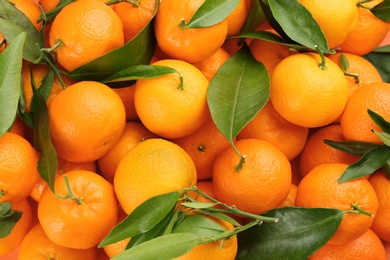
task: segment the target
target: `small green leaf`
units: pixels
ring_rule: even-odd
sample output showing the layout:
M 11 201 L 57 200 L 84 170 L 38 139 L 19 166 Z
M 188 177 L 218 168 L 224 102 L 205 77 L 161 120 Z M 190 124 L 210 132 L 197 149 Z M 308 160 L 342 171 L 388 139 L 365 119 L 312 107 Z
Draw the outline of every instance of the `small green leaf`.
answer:
M 370 117 L 375 123 L 377 125 L 386 133 L 390 134 L 390 122 L 386 121 L 382 116 L 369 109 L 367 111 Z
M 206 0 L 198 9 L 193 16 L 189 22 L 183 25 L 183 28 L 200 28 L 209 27 L 219 23 L 225 19 L 237 6 L 241 0 Z
M 327 40 L 324 35 L 318 24 L 314 19 L 310 12 L 301 4 L 296 0 L 284 1 L 286 0 L 268 0 L 268 3 L 274 17 L 283 29 L 283 30 L 290 38 L 299 43 L 309 48 L 313 49 L 317 49 L 324 53 L 331 53 L 328 46 Z
M 329 140 L 325 139 L 324 143 L 334 148 L 347 153 L 359 156 L 362 156 L 369 151 L 380 146 L 379 144 L 372 143 L 368 142 L 350 141 L 346 141 L 342 142 Z
M 256 115 L 269 99 L 269 91 L 270 82 L 268 74 L 263 64 L 257 61 L 252 55 L 248 47 L 244 43 L 243 47 L 223 64 L 210 82 L 207 95 L 207 99 L 212 118 L 220 131 L 231 142 L 247 123 Z
M 343 71 L 345 72 L 349 70 L 350 66 L 349 62 L 345 55 L 342 53 L 341 52 L 339 59 L 340 66 Z
M 40 47 L 44 47 L 44 42 L 42 42 L 39 33 L 24 13 L 19 10 L 11 3 L 13 1 L 4 0 L 0 0 L 0 31 L 3 35 L 5 39 L 9 42 L 13 41 L 14 38 L 22 32 L 26 32 L 26 40 L 24 43 L 23 54 L 23 58 L 31 62 L 33 62 L 40 57 Z M 38 44 L 39 48 L 36 44 Z
M 366 59 L 374 65 L 380 74 L 384 82 L 390 83 L 390 53 L 388 52 L 372 52 L 363 56 L 362 57 Z
M 121 70 L 128 68 L 134 65 L 142 65 L 149 64 L 155 52 L 156 42 L 153 30 L 153 18 L 132 40 L 131 40 L 121 47 L 111 51 L 104 55 L 95 59 L 84 65 L 68 73 L 68 76 L 79 81 L 84 80 L 91 80 L 100 81 L 107 78 Z M 115 87 L 120 87 L 129 86 L 127 82 L 118 82 L 117 84 L 113 83 Z M 158 5 L 156 3 L 155 14 L 157 11 Z M 159 0 L 155 1 L 158 3 Z
M 23 48 L 26 37 L 26 33 L 22 33 L 12 40 L 9 45 L 0 55 L 0 137 L 11 127 L 15 119 L 18 106 L 18 102 L 20 95 L 21 78 L 22 58 Z
M 50 131 L 49 116 L 46 101 L 44 98 L 36 88 L 33 83 L 33 78 L 31 74 L 33 95 L 31 103 L 31 113 L 33 116 L 33 121 L 34 131 L 33 136 L 34 142 L 34 146 L 40 154 L 40 158 L 38 162 L 38 171 L 41 177 L 48 185 L 54 193 L 54 182 L 56 174 L 56 170 L 58 166 L 58 159 L 56 151 L 53 144 L 51 140 Z
M 98 246 L 98 247 L 102 247 L 119 241 L 129 237 L 133 237 L 141 234 L 146 232 L 150 230 L 154 227 L 166 217 L 176 204 L 179 198 L 180 194 L 179 192 L 172 192 L 153 197 L 147 200 L 140 205 L 132 212 L 110 232 Z
M 4 218 L 9 217 L 11 214 L 12 216 L 12 207 L 11 203 L 7 202 L 0 202 L 0 220 Z
M 326 243 L 334 234 L 343 218 L 344 214 L 342 211 L 336 209 L 283 207 L 285 208 L 275 209 L 265 213 L 264 216 L 273 217 L 280 220 L 276 223 L 264 223 L 251 228 L 238 234 L 238 252 L 236 258 L 238 260 L 246 260 L 259 259 L 259 255 L 263 260 L 272 259 L 306 259 Z
M 377 17 L 386 22 L 390 22 L 390 1 L 388 0 L 384 0 L 384 1 L 378 4 L 371 9 L 371 12 Z
M 182 205 L 189 208 L 198 209 L 210 208 L 216 206 L 214 205 L 218 205 L 216 203 L 204 202 L 185 202 L 183 203 L 182 204 Z
M 1 202 L 0 205 L 0 238 L 3 238 L 9 235 L 12 231 L 17 222 L 19 221 L 22 215 L 22 211 L 14 210 L 12 209 L 12 205 L 8 202 Z
M 390 146 L 383 145 L 378 147 L 371 150 L 364 154 L 362 158 L 356 162 L 348 166 L 347 168 L 337 182 L 341 183 L 361 177 L 370 175 L 378 169 L 382 167 L 390 157 Z
M 188 252 L 193 248 L 200 242 L 200 238 L 198 235 L 190 233 L 173 233 L 167 235 L 161 236 L 148 241 L 124 251 L 113 258 L 113 260 L 126 260 L 130 259 L 135 260 L 169 260 L 183 255 Z
M 150 65 L 136 65 L 129 67 L 122 70 L 101 81 L 103 83 L 107 83 L 123 81 L 131 81 L 143 78 L 152 78 L 162 76 L 168 74 L 175 73 L 179 73 L 175 69 L 168 67 L 164 66 Z
M 173 233 L 193 233 L 198 235 L 201 237 L 210 237 L 218 235 L 227 230 L 222 227 L 222 226 L 218 224 L 210 218 L 203 215 L 202 215 L 192 214 L 194 215 L 189 215 L 179 224 L 173 229 Z

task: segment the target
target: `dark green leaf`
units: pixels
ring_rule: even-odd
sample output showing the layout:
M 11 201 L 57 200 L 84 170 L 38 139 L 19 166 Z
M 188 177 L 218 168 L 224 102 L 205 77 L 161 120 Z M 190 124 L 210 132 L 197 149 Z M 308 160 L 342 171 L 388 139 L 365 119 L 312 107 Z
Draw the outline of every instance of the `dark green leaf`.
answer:
M 373 53 L 390 53 L 390 45 L 382 45 L 384 46 L 380 46 L 376 48 L 371 52 Z
M 18 35 L 22 32 L 26 32 L 26 40 L 24 43 L 23 54 L 23 58 L 31 62 L 33 62 L 40 57 L 40 47 L 44 47 L 44 42 L 42 42 L 40 36 L 38 32 L 24 13 L 18 10 L 10 1 L 6 0 L 0 0 L 0 31 L 8 42 L 10 42 Z M 39 47 L 36 46 L 37 43 Z
M 244 24 L 241 30 L 241 32 L 249 32 L 254 30 L 259 26 L 266 20 L 265 15 L 260 5 L 259 0 L 251 0 L 250 3 L 250 7 Z
M 390 180 L 390 160 L 387 160 L 386 162 L 381 168 L 385 173 L 388 179 Z
M 158 237 L 131 248 L 119 254 L 111 259 L 116 260 L 126 260 L 130 259 L 135 260 L 169 260 L 183 255 L 188 252 L 193 248 L 200 242 L 200 238 L 198 235 L 190 233 L 174 233 Z
M 386 121 L 382 116 L 373 111 L 369 109 L 367 111 L 370 117 L 375 123 L 377 125 L 386 133 L 390 134 L 390 122 Z
M 390 147 L 390 134 L 383 132 L 379 132 L 375 130 L 373 130 L 373 131 L 380 139 L 384 144 Z
M 3 238 L 9 235 L 18 221 L 19 221 L 22 215 L 22 211 L 14 210 L 12 209 L 12 205 L 8 202 L 1 202 L 0 205 L 0 238 Z
M 292 39 L 297 42 L 309 48 L 313 49 L 317 49 L 324 53 L 331 53 L 328 46 L 327 40 L 324 35 L 318 24 L 314 19 L 309 11 L 301 4 L 296 0 L 284 1 L 286 0 L 268 0 L 269 6 L 271 10 L 274 17 L 283 29 L 286 34 Z
M 359 156 L 362 156 L 367 152 L 371 150 L 380 146 L 379 144 L 372 143 L 368 142 L 350 141 L 346 141 L 342 142 L 329 140 L 325 139 L 324 143 L 334 148 L 347 153 Z
M 233 218 L 223 213 L 216 212 L 212 212 L 205 210 L 204 210 L 195 211 L 199 214 L 202 214 L 210 216 L 227 222 L 230 223 L 235 226 L 241 226 L 241 224 L 239 223 Z
M 342 53 L 341 52 L 339 59 L 339 63 L 341 68 L 344 72 L 348 71 L 350 67 L 349 62 L 345 55 Z
M 390 22 L 390 0 L 384 0 L 384 1 L 378 4 L 371 9 L 371 12 L 377 17 L 386 22 Z
M 286 207 L 278 209 L 274 209 L 262 215 L 279 219 L 278 223 L 264 223 L 261 225 L 255 226 L 245 231 L 238 234 L 238 247 L 237 260 L 246 260 L 259 259 L 259 255 L 263 259 L 306 259 L 326 243 L 330 239 L 337 229 L 344 215 L 342 211 L 336 209 L 314 208 L 305 208 Z
M 56 170 L 58 165 L 58 159 L 56 151 L 53 144 L 51 140 L 50 132 L 49 117 L 46 101 L 40 93 L 32 83 L 33 96 L 31 103 L 31 113 L 33 116 L 33 121 L 34 131 L 33 135 L 34 142 L 34 146 L 40 154 L 40 158 L 38 162 L 38 171 L 41 177 L 48 185 L 54 193 L 54 182 L 56 174 Z M 33 77 L 31 77 L 32 81 L 33 84 Z
M 79 81 L 84 80 L 92 80 L 99 81 L 107 78 L 119 71 L 135 65 L 149 64 L 154 54 L 156 45 L 156 41 L 154 36 L 152 19 L 139 34 L 123 46 L 108 53 L 68 73 L 68 76 Z M 131 85 L 135 82 L 129 84 L 128 82 L 123 83 L 119 82 L 115 87 L 122 87 Z M 155 13 L 157 10 L 158 4 L 157 3 Z
M 179 192 L 173 192 L 169 193 L 156 196 L 151 198 L 147 200 L 140 205 L 111 231 L 108 235 L 98 246 L 101 247 L 114 243 L 129 237 L 133 237 L 141 234 L 146 232 L 150 230 L 154 227 L 166 217 L 176 204 L 179 198 L 180 194 Z
M 126 248 L 127 249 L 128 249 L 142 243 L 150 240 L 156 237 L 157 236 L 159 236 L 162 231 L 167 228 L 167 226 L 175 217 L 176 216 L 171 214 L 173 213 L 170 213 L 166 215 L 164 219 L 151 229 L 148 231 L 139 235 L 132 237 Z M 176 210 L 174 214 L 177 212 Z
M 207 95 L 207 99 L 212 118 L 220 131 L 229 141 L 233 140 L 241 130 L 259 111 L 269 99 L 269 77 L 264 65 L 256 60 L 252 55 L 248 47 L 244 44 L 242 48 L 223 64 L 210 82 Z
M 382 52 L 375 53 L 377 52 L 372 52 L 368 54 L 363 56 L 361 56 L 371 62 L 376 68 L 385 82 L 390 83 L 390 53 L 388 52 Z
M 200 28 L 209 27 L 219 23 L 225 19 L 237 6 L 241 0 L 218 0 L 208 1 L 206 0 L 198 9 L 193 16 L 189 22 L 183 25 L 183 28 Z
M 390 146 L 383 145 L 378 147 L 371 150 L 364 154 L 362 158 L 356 162 L 348 166 L 340 178 L 338 182 L 341 183 L 361 177 L 370 175 L 378 169 L 383 166 L 390 157 Z
M 131 81 L 143 78 L 150 78 L 162 76 L 168 74 L 174 73 L 178 73 L 175 69 L 168 67 L 164 66 L 146 65 L 136 65 L 129 67 L 120 71 L 101 81 L 102 83 L 106 83 L 122 81 Z
M 218 205 L 216 203 L 208 202 L 185 202 L 183 203 L 182 204 L 182 205 L 189 208 L 198 209 L 210 208 L 216 206 L 214 205 Z
M 180 207 L 177 208 L 173 210 L 173 214 L 170 215 L 168 220 L 166 224 L 163 228 L 159 234 L 160 235 L 164 235 L 172 233 L 173 228 L 177 222 L 179 215 L 182 211 L 181 212 Z
M 179 224 L 173 229 L 173 233 L 191 233 L 199 235 L 201 237 L 212 237 L 221 234 L 221 233 L 227 231 L 222 226 L 218 224 L 210 218 L 203 215 L 192 214 L 194 215 L 189 215 Z
M 18 106 L 18 102 L 20 95 L 22 59 L 23 48 L 26 37 L 26 33 L 22 33 L 12 40 L 9 45 L 0 55 L 0 137 L 11 127 L 15 119 Z
M 41 85 L 39 86 L 38 90 L 44 99 L 47 100 L 47 99 L 50 94 L 53 84 L 55 78 L 55 74 L 53 70 L 50 70 L 45 76 L 43 80 Z

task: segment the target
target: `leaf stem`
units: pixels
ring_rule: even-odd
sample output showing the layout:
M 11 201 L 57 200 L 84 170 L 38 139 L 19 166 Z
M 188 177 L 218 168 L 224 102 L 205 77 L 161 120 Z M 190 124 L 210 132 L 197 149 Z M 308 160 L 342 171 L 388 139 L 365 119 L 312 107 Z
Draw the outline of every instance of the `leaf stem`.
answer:
M 230 143 L 232 147 L 236 153 L 240 158 L 240 159 L 239 163 L 235 166 L 235 170 L 238 172 L 240 172 L 242 169 L 244 162 L 245 164 L 246 155 L 241 154 L 236 147 L 233 141 L 231 140 L 229 140 Z
M 325 57 L 323 52 L 321 51 L 320 50 L 316 44 L 314 47 L 316 51 L 317 51 L 321 58 L 321 63 L 320 61 L 319 67 L 323 70 L 325 70 L 327 68 L 325 62 L 326 64 L 325 59 Z
M 60 198 L 61 199 L 68 199 L 68 198 L 73 200 L 76 201 L 77 204 L 82 204 L 83 202 L 82 198 L 79 198 L 74 196 L 70 187 L 69 182 L 66 175 L 64 173 L 64 180 L 68 194 L 65 196 L 61 196 L 55 193 L 54 193 L 56 197 Z
M 370 217 L 374 217 L 374 214 L 371 213 L 362 209 L 358 204 L 359 203 L 355 202 L 350 205 L 352 206 L 350 210 L 346 210 L 345 213 L 349 213 L 362 214 L 366 215 Z

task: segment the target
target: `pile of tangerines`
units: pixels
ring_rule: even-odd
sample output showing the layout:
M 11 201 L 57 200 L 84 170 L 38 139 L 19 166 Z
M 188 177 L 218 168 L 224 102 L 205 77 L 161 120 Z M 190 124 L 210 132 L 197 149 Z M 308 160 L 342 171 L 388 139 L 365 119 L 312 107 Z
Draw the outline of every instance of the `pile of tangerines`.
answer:
M 53 57 L 57 71 L 46 98 L 49 134 L 37 125 L 31 126 L 22 114 L 42 115 L 37 106 L 37 89 L 53 69 L 52 65 L 24 60 L 20 71 L 23 86 L 19 110 L 11 127 L 0 138 L 0 202 L 10 202 L 13 210 L 24 212 L 8 235 L 0 239 L 0 255 L 10 260 L 15 253 L 19 259 L 109 259 L 124 251 L 131 238 L 103 247 L 97 246 L 115 226 L 145 201 L 155 196 L 196 186 L 210 197 L 248 213 L 260 215 L 272 209 L 286 207 L 353 209 L 365 214 L 347 213 L 332 237 L 312 255 L 309 259 L 386 259 L 385 243 L 390 242 L 390 180 L 388 174 L 380 168 L 370 175 L 339 183 L 339 179 L 348 166 L 358 161 L 361 157 L 330 147 L 323 140 L 365 142 L 376 145 L 384 143 L 375 132 L 382 130 L 368 115 L 367 109 L 374 111 L 386 120 L 390 120 L 390 84 L 383 81 L 378 69 L 363 56 L 380 46 L 389 31 L 389 23 L 375 16 L 369 9 L 383 1 L 329 0 L 299 0 L 317 22 L 334 53 L 324 55 L 315 51 L 298 51 L 289 46 L 266 40 L 247 38 L 242 41 L 234 36 L 239 35 L 255 1 L 243 0 L 221 22 L 202 28 L 185 28 L 186 24 L 205 0 L 145 0 L 135 1 L 80 0 L 74 1 L 44 0 L 3 0 L 2 5 L 11 3 L 27 17 L 39 33 L 44 28 L 46 47 L 41 49 Z M 255 116 L 230 140 L 224 135 L 210 110 L 207 97 L 209 84 L 222 66 L 242 48 L 248 48 L 256 61 L 263 64 L 269 77 L 269 98 Z M 157 46 L 150 64 L 160 68 L 171 68 L 174 72 L 136 78 L 134 84 L 115 88 L 98 80 L 78 80 L 68 73 L 133 40 L 151 21 Z M 178 259 L 235 259 L 238 249 L 237 236 L 231 236 L 221 245 L 218 241 L 199 245 Z M 56 152 L 54 160 L 43 153 L 37 132 L 48 135 Z M 52 21 L 45 23 L 39 17 L 67 1 Z M 279 35 L 264 18 L 256 30 Z M 55 176 L 43 174 L 37 169 L 50 168 L 49 160 L 57 162 Z M 2 56 L 14 42 L 4 37 L 0 48 Z M 215 219 L 224 229 L 234 229 L 231 223 Z M 247 223 L 247 218 L 232 216 L 240 223 Z M 211 201 L 199 197 L 198 201 Z

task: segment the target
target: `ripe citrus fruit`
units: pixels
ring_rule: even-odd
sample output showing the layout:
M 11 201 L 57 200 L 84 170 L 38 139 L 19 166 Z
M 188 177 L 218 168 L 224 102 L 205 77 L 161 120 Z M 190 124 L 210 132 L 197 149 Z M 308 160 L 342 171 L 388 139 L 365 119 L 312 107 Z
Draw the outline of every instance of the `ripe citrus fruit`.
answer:
M 229 14 L 226 18 L 226 20 L 228 24 L 228 31 L 227 36 L 229 36 L 238 35 L 246 20 L 248 13 L 250 5 L 250 1 L 246 0 L 240 0 L 237 6 L 233 11 L 233 12 Z
M 126 120 L 131 121 L 139 121 L 139 118 L 137 113 L 135 109 L 134 100 L 135 85 L 132 85 L 131 86 L 119 88 L 113 88 L 113 89 L 120 97 L 121 98 L 125 108 L 126 116 Z
M 56 58 L 60 65 L 68 71 L 71 71 L 112 50 L 120 47 L 124 44 L 123 27 L 121 21 L 115 12 L 101 1 L 92 0 L 74 1 L 66 6 L 58 13 L 51 26 L 49 36 L 50 48 L 61 42 L 60 46 L 55 49 Z
M 204 2 L 204 0 L 164 0 L 161 3 L 157 12 L 154 23 L 154 27 L 157 43 L 163 52 L 173 58 L 178 59 L 192 63 L 201 61 L 209 57 L 217 51 L 223 44 L 228 32 L 228 23 L 226 19 L 223 21 L 212 26 L 201 28 L 186 28 L 185 25 L 190 21 L 194 14 Z
M 309 127 L 318 127 L 326 125 L 332 122 L 338 118 L 344 110 L 348 97 L 348 84 L 342 71 L 334 62 L 325 57 L 325 69 L 320 67 L 321 58 L 318 54 L 310 53 L 299 53 L 288 57 L 279 62 L 273 71 L 271 76 L 270 99 L 276 111 L 288 121 L 300 126 Z
M 12 2 L 17 9 L 26 15 L 26 16 L 39 33 L 39 30 L 40 32 L 42 26 L 42 22 L 38 22 L 38 18 L 40 17 L 41 13 L 39 6 L 33 1 L 31 0 L 12 0 Z
M 41 225 L 38 223 L 27 233 L 21 244 L 18 259 L 22 260 L 35 259 L 56 259 L 79 260 L 96 260 L 96 248 L 82 249 L 77 249 L 64 247 L 57 244 L 50 240 L 45 233 Z
M 53 143 L 59 156 L 69 161 L 76 162 L 91 162 L 96 160 L 105 154 L 117 141 L 125 128 L 126 118 L 124 106 L 119 96 L 110 88 L 104 84 L 92 81 L 82 81 L 74 84 L 59 93 L 49 106 L 50 126 L 50 132 Z
M 390 196 L 388 192 L 390 185 L 390 181 L 386 173 L 380 169 L 370 176 L 369 180 L 375 191 L 377 196 L 379 205 L 378 210 L 371 228 L 379 237 L 381 239 L 385 241 L 390 242 L 390 220 L 389 216 L 390 212 L 389 206 Z
M 274 145 L 284 153 L 290 161 L 299 155 L 305 146 L 309 131 L 307 127 L 296 125 L 283 118 L 274 108 L 271 102 L 267 102 L 266 104 L 257 114 L 240 132 L 237 137 L 237 139 L 255 138 L 266 141 Z
M 340 177 L 348 166 L 347 164 L 337 163 L 332 163 L 328 164 L 322 164 L 312 169 L 301 181 L 298 186 L 296 198 L 296 206 L 312 208 L 322 207 L 327 208 L 335 208 L 341 210 L 350 210 L 357 207 L 357 206 L 375 216 L 378 209 L 378 201 L 374 189 L 370 183 L 366 178 L 361 178 L 342 183 L 337 183 Z M 327 243 L 334 245 L 339 245 L 348 243 L 364 234 L 371 226 L 374 218 L 363 214 L 350 213 L 345 213 L 341 222 L 336 232 Z
M 199 69 L 210 82 L 212 78 L 213 78 L 215 74 L 223 64 L 224 62 L 230 58 L 230 54 L 222 48 L 219 48 L 214 54 L 204 60 L 199 62 L 198 62 L 192 64 Z
M 358 9 L 356 5 L 356 1 L 354 0 L 339 1 L 335 0 L 298 0 L 311 13 L 313 17 L 316 21 L 324 34 L 328 42 L 329 48 L 333 48 L 337 47 L 345 41 L 352 31 L 357 23 L 358 17 Z
M 235 142 L 236 149 L 246 157 L 241 169 L 236 168 L 240 163 L 240 158 L 232 147 L 225 150 L 218 156 L 214 164 L 212 180 L 215 193 L 218 200 L 229 205 L 235 205 L 238 209 L 255 214 L 260 214 L 279 206 L 286 198 L 290 190 L 291 184 L 291 166 L 286 156 L 277 148 L 268 142 L 257 139 L 242 139 Z
M 17 203 L 27 198 L 38 181 L 40 176 L 37 169 L 39 156 L 37 152 L 27 140 L 17 134 L 6 132 L 0 139 L 0 202 L 8 201 L 12 204 Z
M 201 71 L 194 66 L 184 61 L 178 60 L 159 60 L 151 65 L 158 66 L 164 66 L 172 68 L 178 72 L 152 78 L 139 79 L 136 83 L 135 88 L 134 100 L 137 113 L 143 124 L 152 132 L 162 137 L 171 139 L 178 138 L 191 134 L 196 130 L 204 123 L 208 116 L 208 109 L 206 97 L 208 86 L 208 81 Z M 180 74 L 183 81 L 181 85 L 181 83 Z
M 363 235 L 356 239 L 346 244 L 340 245 L 333 245 L 327 244 L 321 248 L 308 259 L 311 260 L 336 259 L 351 260 L 366 260 L 368 259 L 383 260 L 387 259 L 385 249 L 383 243 L 373 231 L 370 229 L 363 234 Z
M 58 176 L 55 180 L 54 190 L 61 198 L 57 196 L 47 187 L 44 191 L 38 204 L 38 217 L 43 229 L 50 240 L 59 245 L 66 247 L 80 249 L 87 249 L 96 246 L 111 230 L 115 226 L 118 214 L 118 205 L 112 185 L 102 177 L 96 173 L 90 171 L 80 170 L 72 170 L 63 175 Z M 67 185 L 64 179 L 65 174 L 67 178 L 68 183 Z M 65 197 L 72 194 L 73 198 L 67 198 Z M 69 190 L 66 186 L 69 185 Z
M 5 255 L 11 252 L 18 247 L 24 238 L 27 233 L 30 229 L 32 221 L 33 215 L 30 203 L 28 199 L 24 199 L 12 205 L 13 210 L 21 211 L 22 215 L 21 217 L 12 230 L 10 234 L 3 238 L 0 238 L 0 256 Z
M 114 179 L 114 186 L 116 195 L 124 211 L 129 214 L 139 205 L 151 197 L 169 192 L 178 191 L 184 188 L 192 186 L 196 184 L 196 168 L 190 156 L 179 146 L 167 140 L 156 138 L 152 138 L 139 143 L 130 150 L 127 153 L 121 160 L 117 168 Z
M 137 35 L 149 22 L 153 18 L 156 0 L 144 0 L 142 1 L 134 1 L 134 3 L 125 2 L 121 2 L 114 5 L 114 10 L 118 16 L 121 20 L 123 25 L 124 38 L 125 42 L 129 41 Z
M 384 0 L 375 0 L 373 1 L 368 1 L 361 4 L 365 7 L 358 5 L 358 20 L 356 25 L 352 31 L 347 39 L 340 45 L 341 51 L 351 53 L 362 56 L 367 54 L 373 50 L 380 45 L 385 38 L 389 30 L 390 23 L 384 21 L 377 17 L 369 9 L 380 3 Z
M 210 116 L 204 124 L 197 130 L 193 133 L 187 136 L 177 139 L 170 140 L 182 148 L 189 154 L 193 161 L 196 167 L 197 173 L 197 179 L 202 180 L 211 178 L 213 165 L 216 158 L 221 152 L 230 146 L 229 142 L 221 133 Z
M 120 161 L 127 152 L 131 149 L 137 144 L 147 139 L 158 137 L 149 131 L 142 123 L 138 122 L 127 122 L 124 130 L 118 141 L 115 144 L 108 152 L 97 160 L 98 165 L 100 170 L 102 174 L 108 181 L 112 183 L 114 178 L 115 172 Z
M 372 130 L 383 131 L 374 122 L 366 111 L 369 109 L 382 116 L 386 120 L 390 121 L 390 111 L 389 107 L 390 101 L 390 83 L 382 82 L 373 83 L 367 84 L 363 87 L 356 89 L 350 97 L 340 120 L 340 125 L 341 125 L 343 134 L 346 140 L 351 140 L 369 142 L 382 143 L 379 138 Z
M 27 127 L 20 117 L 18 116 L 17 116 L 10 130 L 9 131 L 18 135 L 24 138 L 26 138 L 26 127 Z
M 291 186 L 290 190 L 286 198 L 279 206 L 279 207 L 294 206 L 295 206 L 295 202 L 297 191 L 297 185 L 296 185 L 292 183 Z
M 117 255 L 125 250 L 131 238 L 126 238 L 124 239 L 119 241 L 102 247 L 105 253 L 110 259 Z M 127 215 L 120 207 L 117 220 L 117 224 L 124 220 L 127 216 Z
M 332 147 L 324 143 L 324 140 L 328 140 L 341 142 L 346 141 L 342 133 L 341 125 L 336 124 L 331 124 L 318 129 L 314 133 L 310 135 L 304 148 L 299 158 L 299 162 L 300 172 L 302 176 L 306 175 L 316 166 L 327 163 L 341 163 L 350 164 L 358 160 L 359 157 L 339 150 Z

